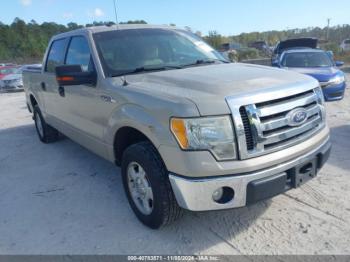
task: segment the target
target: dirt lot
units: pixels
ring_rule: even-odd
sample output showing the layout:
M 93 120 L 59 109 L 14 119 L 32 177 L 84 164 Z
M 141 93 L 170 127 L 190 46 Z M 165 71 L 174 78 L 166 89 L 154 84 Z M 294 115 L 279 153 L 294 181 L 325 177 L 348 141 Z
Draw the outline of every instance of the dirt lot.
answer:
M 186 213 L 183 219 L 171 226 L 159 231 L 152 231 L 139 223 L 129 207 L 122 188 L 120 170 L 108 162 L 91 153 L 67 138 L 53 144 L 45 145 L 38 140 L 31 117 L 26 108 L 23 92 L 14 94 L 0 94 L 0 254 L 207 254 L 350 254 L 350 94 L 343 101 L 328 104 L 328 122 L 331 128 L 333 150 L 330 159 L 317 178 L 298 189 L 246 208 L 218 212 Z

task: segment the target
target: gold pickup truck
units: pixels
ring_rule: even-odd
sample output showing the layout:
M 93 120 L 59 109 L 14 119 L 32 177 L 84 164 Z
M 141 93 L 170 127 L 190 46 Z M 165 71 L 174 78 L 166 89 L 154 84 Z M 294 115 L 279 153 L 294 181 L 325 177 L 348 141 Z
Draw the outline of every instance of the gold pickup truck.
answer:
M 329 130 L 326 124 L 323 94 L 318 82 L 310 77 L 280 69 L 261 66 L 228 62 L 216 51 L 197 36 L 189 32 L 173 27 L 142 25 L 120 25 L 85 28 L 57 35 L 50 41 L 41 70 L 24 72 L 24 85 L 28 106 L 33 115 L 39 139 L 45 143 L 55 142 L 61 133 L 106 159 L 120 166 L 125 191 L 132 209 L 141 222 L 154 229 L 170 223 L 180 216 L 182 209 L 197 211 L 235 208 L 251 204 L 297 187 L 315 176 L 327 159 L 330 151 Z

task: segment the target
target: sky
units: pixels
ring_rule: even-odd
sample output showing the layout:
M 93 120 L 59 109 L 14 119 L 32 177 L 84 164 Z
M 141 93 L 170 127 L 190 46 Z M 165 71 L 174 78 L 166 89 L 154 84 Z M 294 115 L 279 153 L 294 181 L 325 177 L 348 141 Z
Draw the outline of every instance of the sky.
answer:
M 327 23 L 327 18 L 331 18 L 330 25 L 350 24 L 350 0 L 344 0 L 239 0 L 222 0 L 218 1 L 210 0 L 116 0 L 119 21 L 138 20 L 142 19 L 151 24 L 168 24 L 173 23 L 180 27 L 189 26 L 194 31 L 200 31 L 204 34 L 213 29 L 224 35 L 235 35 L 246 32 L 277 30 L 312 27 L 325 27 Z M 28 22 L 33 19 L 39 23 L 46 22 L 54 22 L 64 24 L 75 22 L 79 24 L 86 24 L 95 21 L 115 21 L 113 0 L 13 0 L 9 1 L 2 1 L 0 21 L 6 24 L 11 24 L 16 16 Z

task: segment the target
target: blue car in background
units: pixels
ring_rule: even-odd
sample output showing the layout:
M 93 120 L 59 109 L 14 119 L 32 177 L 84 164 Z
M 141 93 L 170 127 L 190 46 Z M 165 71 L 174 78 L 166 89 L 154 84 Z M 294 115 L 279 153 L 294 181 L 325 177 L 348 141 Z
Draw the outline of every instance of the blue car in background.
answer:
M 345 63 L 338 61 L 334 61 L 330 53 L 322 50 L 311 47 L 303 47 L 299 46 L 294 48 L 287 48 L 274 58 L 271 65 L 309 75 L 317 79 L 321 85 L 324 95 L 326 101 L 332 101 L 341 100 L 344 96 L 346 86 L 345 75 L 338 67 L 342 66 Z

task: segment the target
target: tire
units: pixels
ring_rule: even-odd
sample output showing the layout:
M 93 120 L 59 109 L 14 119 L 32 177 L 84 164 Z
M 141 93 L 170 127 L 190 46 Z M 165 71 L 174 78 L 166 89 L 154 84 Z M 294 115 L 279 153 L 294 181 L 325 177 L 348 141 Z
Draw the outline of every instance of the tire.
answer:
M 57 130 L 46 123 L 43 117 L 40 109 L 38 105 L 34 106 L 33 114 L 33 118 L 35 122 L 35 125 L 38 136 L 40 140 L 44 143 L 52 143 L 58 140 L 59 136 L 59 132 Z
M 181 216 L 183 210 L 178 206 L 169 181 L 168 172 L 157 151 L 150 142 L 140 142 L 127 148 L 123 154 L 121 167 L 123 183 L 124 187 L 130 206 L 139 220 L 145 225 L 153 229 L 157 229 L 170 224 Z M 138 202 L 142 201 L 135 201 L 131 192 L 136 190 L 130 185 L 133 184 L 131 177 L 128 171 L 132 173 L 136 170 L 140 171 L 138 165 L 145 171 L 145 182 L 152 190 L 152 201 L 145 201 L 151 206 L 151 210 L 148 209 L 149 212 L 144 212 L 145 210 L 140 209 Z M 134 179 L 134 184 L 137 184 Z

